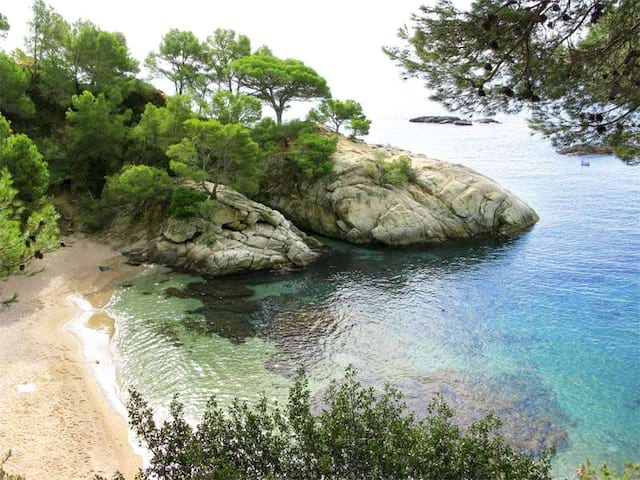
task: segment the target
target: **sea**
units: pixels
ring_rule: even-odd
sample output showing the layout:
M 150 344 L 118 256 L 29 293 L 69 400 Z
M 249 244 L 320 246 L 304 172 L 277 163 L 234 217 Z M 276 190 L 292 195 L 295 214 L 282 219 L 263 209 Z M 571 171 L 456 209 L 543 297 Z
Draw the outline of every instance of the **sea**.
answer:
M 559 155 L 546 139 L 533 135 L 522 117 L 504 117 L 501 124 L 476 124 L 472 126 L 413 124 L 403 114 L 376 119 L 367 142 L 389 144 L 466 166 L 492 178 L 529 203 L 541 217 L 539 223 L 518 237 L 452 243 L 418 248 L 361 247 L 321 238 L 329 250 L 318 263 L 300 271 L 264 272 L 209 280 L 151 265 L 141 276 L 119 285 L 107 310 L 117 325 L 110 344 L 118 390 L 125 396 L 130 387 L 138 390 L 162 416 L 176 393 L 195 423 L 213 394 L 224 406 L 236 397 L 253 403 L 262 395 L 273 401 L 284 402 L 293 374 L 304 367 L 319 409 L 329 382 L 344 377 L 346 367 L 354 367 L 362 383 L 380 388 L 388 384 L 401 389 L 408 407 L 422 416 L 435 393 L 441 393 L 454 409 L 462 427 L 490 412 L 502 417 L 504 434 L 518 449 L 537 454 L 549 447 L 557 448 L 552 467 L 556 478 L 575 478 L 575 469 L 586 461 L 622 466 L 625 461 L 640 460 L 640 170 L 612 156 L 571 157 Z

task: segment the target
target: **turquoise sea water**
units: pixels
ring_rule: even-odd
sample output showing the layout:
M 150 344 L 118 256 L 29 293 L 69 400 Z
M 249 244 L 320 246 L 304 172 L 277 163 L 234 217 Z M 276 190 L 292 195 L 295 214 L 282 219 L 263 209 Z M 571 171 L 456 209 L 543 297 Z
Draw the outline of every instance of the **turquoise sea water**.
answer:
M 422 249 L 361 248 L 329 241 L 330 252 L 320 263 L 300 272 L 254 274 L 202 283 L 202 279 L 155 268 L 119 290 L 109 308 L 118 323 L 113 345 L 121 387 L 135 386 L 161 411 L 178 391 L 195 419 L 211 393 L 228 402 L 235 395 L 252 401 L 262 392 L 273 398 L 282 398 L 292 371 L 304 365 L 319 393 L 331 378 L 339 377 L 347 365 L 355 365 L 364 381 L 378 386 L 388 382 L 402 388 L 411 407 L 422 412 L 433 392 L 442 392 L 459 411 L 463 424 L 491 410 L 506 418 L 506 435 L 522 448 L 534 451 L 549 445 L 560 447 L 553 463 L 558 478 L 568 478 L 582 461 L 621 463 L 640 458 L 640 167 L 631 167 L 611 157 L 592 157 L 590 168 L 580 168 L 580 159 L 558 156 L 544 140 L 531 136 L 524 123 L 511 119 L 509 124 L 466 127 L 414 125 L 401 118 L 380 121 L 368 141 L 388 143 L 469 166 L 501 182 L 535 208 L 542 220 L 532 230 L 515 239 L 465 243 Z

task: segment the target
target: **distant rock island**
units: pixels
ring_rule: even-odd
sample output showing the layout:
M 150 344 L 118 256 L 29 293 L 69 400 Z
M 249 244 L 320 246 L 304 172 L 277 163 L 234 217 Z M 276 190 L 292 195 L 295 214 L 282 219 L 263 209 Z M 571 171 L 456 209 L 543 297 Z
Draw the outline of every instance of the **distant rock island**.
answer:
M 421 116 L 410 119 L 409 121 L 413 123 L 421 123 L 444 124 L 451 124 L 461 126 L 469 126 L 473 125 L 473 122 L 483 124 L 488 124 L 492 123 L 499 124 L 500 122 L 492 118 L 485 118 L 477 119 L 473 121 L 456 116 Z
M 600 145 L 578 144 L 579 145 L 574 145 L 560 149 L 558 152 L 563 155 L 573 155 L 577 156 L 592 155 L 613 155 L 613 148 L 609 146 L 605 145 Z

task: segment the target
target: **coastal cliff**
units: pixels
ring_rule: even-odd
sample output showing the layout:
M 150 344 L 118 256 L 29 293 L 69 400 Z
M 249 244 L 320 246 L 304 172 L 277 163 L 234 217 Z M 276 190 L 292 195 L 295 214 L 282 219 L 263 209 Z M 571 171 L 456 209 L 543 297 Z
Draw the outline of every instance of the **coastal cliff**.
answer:
M 260 200 L 283 214 L 300 228 L 322 235 L 358 244 L 410 245 L 438 243 L 454 239 L 464 239 L 486 235 L 511 235 L 522 231 L 535 224 L 539 219 L 535 211 L 519 198 L 490 179 L 464 166 L 432 159 L 390 147 L 374 146 L 340 137 L 334 159 L 335 165 L 333 174 L 316 180 L 301 182 L 294 187 L 276 186 L 263 193 Z M 370 167 L 376 158 L 394 159 L 403 156 L 409 157 L 416 176 L 404 185 L 385 184 L 373 179 Z

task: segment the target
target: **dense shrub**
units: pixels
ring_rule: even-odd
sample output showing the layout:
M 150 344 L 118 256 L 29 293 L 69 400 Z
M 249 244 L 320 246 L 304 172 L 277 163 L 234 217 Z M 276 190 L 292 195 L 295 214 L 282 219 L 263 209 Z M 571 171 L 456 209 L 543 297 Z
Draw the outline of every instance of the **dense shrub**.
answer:
M 18 198 L 26 202 L 33 203 L 39 201 L 47 191 L 49 183 L 49 177 L 47 165 L 36 146 L 29 137 L 23 134 L 19 134 L 10 136 L 0 143 L 0 168 L 7 168 L 13 177 L 14 185 L 18 192 Z
M 527 454 L 515 452 L 499 434 L 500 422 L 492 416 L 475 423 L 465 432 L 452 423 L 452 410 L 437 396 L 431 404 L 428 418 L 419 420 L 407 412 L 399 392 L 388 387 L 382 394 L 360 384 L 352 371 L 348 371 L 345 381 L 330 387 L 325 397 L 326 407 L 318 416 L 312 414 L 309 388 L 303 375 L 299 374 L 291 387 L 286 406 L 269 405 L 264 397 L 255 407 L 237 400 L 225 411 L 212 398 L 201 422 L 195 430 L 187 423 L 183 406 L 176 400 L 172 403 L 170 420 L 160 425 L 155 422 L 152 409 L 133 391 L 128 406 L 131 425 L 151 453 L 151 460 L 143 478 L 163 480 L 174 479 L 272 479 L 355 479 L 494 480 L 498 478 L 525 480 L 547 480 L 551 478 L 549 456 L 545 453 L 538 460 Z
M 43 253 L 57 246 L 59 235 L 57 222 L 59 216 L 53 206 L 47 203 L 41 204 L 27 216 L 22 203 L 17 198 L 18 191 L 14 188 L 11 176 L 6 168 L 0 171 L 0 277 L 6 276 L 16 272 L 20 264 L 32 258 L 42 258 Z M 20 221 L 26 217 L 26 221 Z
M 415 180 L 417 175 L 412 167 L 410 157 L 403 155 L 391 160 L 386 159 L 383 155 L 378 154 L 370 163 L 366 169 L 373 180 L 380 185 L 387 185 L 400 186 Z
M 314 122 L 294 120 L 278 126 L 271 118 L 266 118 L 257 124 L 252 133 L 253 138 L 261 147 L 266 165 L 266 183 L 272 183 L 276 185 L 294 181 L 301 176 L 308 179 L 318 178 L 330 173 L 333 169 L 333 162 L 331 158 L 337 147 L 337 137 L 323 133 Z
M 201 207 L 208 198 L 208 196 L 205 192 L 197 191 L 189 188 L 179 187 L 174 190 L 169 210 L 170 214 L 171 215 L 178 218 L 187 218 L 195 216 Z
M 287 157 L 300 171 L 307 179 L 315 179 L 330 174 L 333 170 L 334 163 L 331 157 L 336 150 L 338 138 L 334 136 L 329 136 L 317 133 L 309 133 L 305 132 L 299 135 Z
M 109 177 L 104 190 L 103 197 L 109 204 L 115 205 L 125 203 L 131 203 L 138 204 L 147 202 L 162 203 L 168 201 L 171 191 L 172 182 L 166 171 L 153 167 L 145 165 L 128 165 L 123 168 L 120 173 Z

